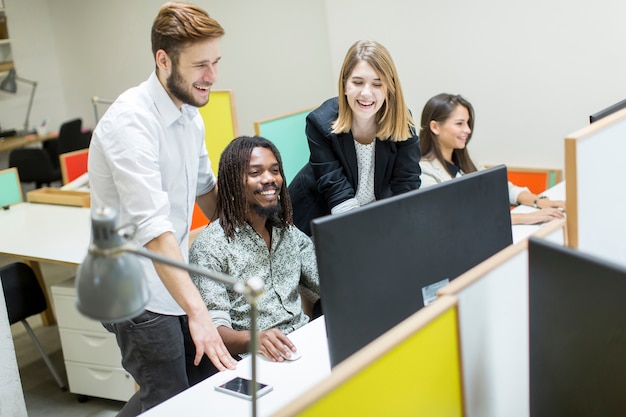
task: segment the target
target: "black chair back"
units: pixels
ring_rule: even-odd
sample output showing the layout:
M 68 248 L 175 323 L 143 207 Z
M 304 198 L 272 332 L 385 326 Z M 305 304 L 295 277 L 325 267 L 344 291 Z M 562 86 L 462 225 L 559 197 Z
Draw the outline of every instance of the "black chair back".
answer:
M 47 303 L 42 289 L 33 270 L 27 265 L 21 262 L 17 262 L 1 267 L 0 268 L 0 276 L 10 324 L 16 323 L 34 315 L 41 313 L 47 308 Z
M 58 155 L 89 147 L 90 135 L 82 133 L 82 118 L 76 118 L 63 123 L 60 128 L 57 143 L 57 149 Z
M 21 181 L 26 183 L 35 182 L 38 189 L 45 184 L 50 185 L 52 182 L 61 181 L 62 177 L 59 167 L 55 169 L 49 155 L 44 149 L 38 148 L 21 148 L 10 151 L 9 159 L 9 167 L 16 167 Z

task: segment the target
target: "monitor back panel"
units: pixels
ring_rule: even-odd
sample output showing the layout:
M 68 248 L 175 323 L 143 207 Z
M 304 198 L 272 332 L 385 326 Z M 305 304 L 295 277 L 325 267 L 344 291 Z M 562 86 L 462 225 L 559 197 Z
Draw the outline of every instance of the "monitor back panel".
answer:
M 447 279 L 451 280 L 512 243 L 511 225 L 506 170 L 505 166 L 498 166 L 434 186 L 378 201 L 343 214 L 327 216 L 313 220 L 312 227 L 319 270 L 323 312 L 325 316 L 331 363 L 333 367 L 424 306 L 423 288 Z
M 529 244 L 530 410 L 530 417 L 555 416 L 626 416 L 626 397 L 624 390 L 626 379 L 626 303 L 623 298 L 626 293 L 626 268 L 556 244 L 531 238 Z

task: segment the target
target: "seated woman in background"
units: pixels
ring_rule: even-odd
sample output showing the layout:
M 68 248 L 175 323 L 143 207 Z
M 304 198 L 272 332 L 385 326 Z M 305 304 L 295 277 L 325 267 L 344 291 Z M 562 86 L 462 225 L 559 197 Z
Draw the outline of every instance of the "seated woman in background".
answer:
M 422 173 L 421 178 L 421 184 L 422 188 L 449 180 L 479 170 L 470 157 L 467 146 L 471 138 L 474 125 L 474 113 L 473 108 L 469 102 L 459 95 L 443 94 L 432 97 L 425 105 L 421 117 L 420 145 L 422 156 L 420 163 Z M 510 202 L 513 206 L 521 204 L 541 209 L 530 213 L 511 213 L 512 224 L 536 224 L 564 218 L 565 202 L 560 200 L 551 200 L 544 196 L 535 195 L 526 188 L 517 186 L 508 182 Z

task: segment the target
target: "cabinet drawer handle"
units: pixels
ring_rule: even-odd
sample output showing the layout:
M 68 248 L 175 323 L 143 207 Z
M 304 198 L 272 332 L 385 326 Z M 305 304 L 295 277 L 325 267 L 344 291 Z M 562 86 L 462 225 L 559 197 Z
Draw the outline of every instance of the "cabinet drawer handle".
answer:
M 101 380 L 107 380 L 111 378 L 112 372 L 110 371 L 106 371 L 98 369 L 90 368 L 88 368 L 89 373 L 96 379 Z
M 99 347 L 105 344 L 107 339 L 106 337 L 100 336 L 81 335 L 81 337 L 87 345 L 91 346 L 92 347 Z

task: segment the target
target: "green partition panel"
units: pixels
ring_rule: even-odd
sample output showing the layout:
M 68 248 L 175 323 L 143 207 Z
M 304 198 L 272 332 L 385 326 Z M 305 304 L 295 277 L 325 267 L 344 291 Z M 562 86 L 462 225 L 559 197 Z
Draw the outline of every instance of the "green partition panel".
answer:
M 0 206 L 5 206 L 19 203 L 23 201 L 21 186 L 19 179 L 18 173 L 16 168 L 8 168 L 10 169 L 0 170 Z
M 315 108 L 308 108 L 303 110 L 276 117 L 258 121 L 254 123 L 256 135 L 264 137 L 272 141 L 277 147 L 281 154 L 287 184 L 289 184 L 298 172 L 309 160 L 310 153 L 305 132 L 306 120 L 306 116 Z

